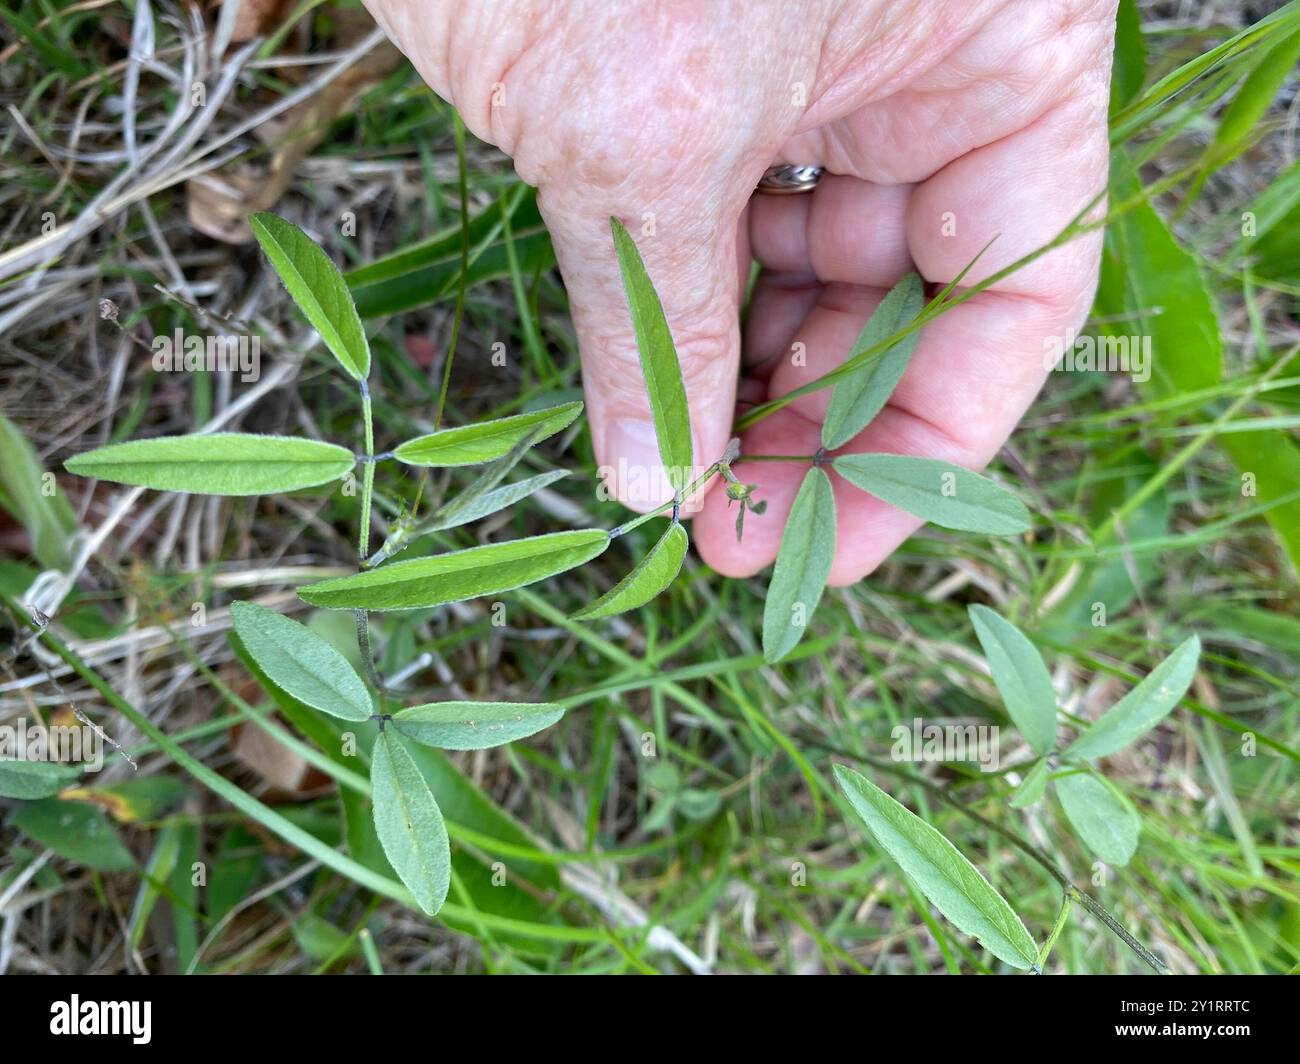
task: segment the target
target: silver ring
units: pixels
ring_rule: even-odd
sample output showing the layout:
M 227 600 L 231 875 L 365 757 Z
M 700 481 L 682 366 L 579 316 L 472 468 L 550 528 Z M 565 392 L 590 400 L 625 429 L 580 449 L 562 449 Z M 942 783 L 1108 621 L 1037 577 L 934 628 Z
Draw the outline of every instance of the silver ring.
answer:
M 758 184 L 757 191 L 770 194 L 796 194 L 814 191 L 824 172 L 824 168 L 819 166 L 795 165 L 784 164 L 769 167 Z

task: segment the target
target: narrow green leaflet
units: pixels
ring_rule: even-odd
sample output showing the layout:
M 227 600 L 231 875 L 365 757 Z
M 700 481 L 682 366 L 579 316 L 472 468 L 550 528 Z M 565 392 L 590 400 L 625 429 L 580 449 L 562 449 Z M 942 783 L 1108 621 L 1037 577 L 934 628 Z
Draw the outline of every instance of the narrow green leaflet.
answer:
M 445 530 L 462 526 L 503 510 L 557 481 L 570 475 L 567 470 L 553 470 L 495 488 L 478 495 L 461 505 L 459 497 L 430 521 L 428 531 Z
M 315 606 L 334 609 L 363 609 L 381 611 L 421 608 L 497 593 L 527 585 L 580 565 L 602 553 L 610 543 L 608 533 L 601 528 L 560 532 L 519 540 L 485 545 L 387 565 L 351 576 L 324 581 L 300 589 L 299 596 Z
M 1175 707 L 1186 692 L 1194 678 L 1200 651 L 1199 637 L 1193 636 L 1186 640 L 1118 703 L 1089 727 L 1066 748 L 1063 755 L 1066 759 L 1089 760 L 1109 755 L 1127 746 L 1149 731 Z
M 1107 782 L 1100 778 L 1086 773 L 1065 775 L 1055 781 L 1056 794 L 1072 826 L 1089 850 L 1108 863 L 1117 866 L 1126 866 L 1136 849 L 1141 825 L 1140 818 L 1130 802 Z
M 466 426 L 442 430 L 407 441 L 395 449 L 394 457 L 407 465 L 437 467 L 469 465 L 490 461 L 506 455 L 522 440 L 531 436 L 533 443 L 539 442 L 562 430 L 574 421 L 584 408 L 582 402 L 572 402 L 555 407 Z
M 45 472 L 34 449 L 10 419 L 0 414 L 0 505 L 9 510 L 27 531 L 33 555 L 46 567 L 61 568 L 70 564 L 72 542 L 78 523 L 66 498 Z
M 1022 970 L 1035 965 L 1038 949 L 1031 935 L 1007 902 L 947 838 L 857 772 L 837 764 L 833 771 L 841 789 L 880 845 L 893 858 L 929 901 L 960 930 L 975 937 L 1000 960 Z
M 374 713 L 372 701 L 365 685 L 346 658 L 326 640 L 302 624 L 251 602 L 235 601 L 230 607 L 235 629 L 246 650 L 269 679 L 290 696 L 313 708 L 345 720 L 365 721 Z
M 947 462 L 910 456 L 880 453 L 843 455 L 833 460 L 833 468 L 850 483 L 890 504 L 940 526 L 952 529 L 993 534 L 1018 534 L 1027 531 L 1032 523 L 1029 512 L 1016 496 L 994 481 Z
M 1048 671 L 1038 651 L 1024 634 L 994 611 L 979 605 L 971 605 L 969 614 L 991 669 L 994 682 L 1013 722 L 1039 754 L 1046 754 L 1053 748 L 1056 735 L 1056 697 Z
M 368 376 L 370 365 L 369 345 L 350 291 L 337 268 L 321 248 L 297 226 L 273 214 L 262 212 L 250 215 L 249 224 L 262 249 L 296 304 L 344 369 L 355 379 L 362 380 Z
M 834 384 L 822 431 L 822 445 L 829 451 L 847 444 L 878 414 L 901 379 L 919 340 L 920 330 L 913 332 L 855 371 L 840 379 Z M 906 275 L 886 296 L 866 323 L 848 357 L 853 357 L 878 344 L 913 322 L 924 306 L 924 284 L 919 274 L 913 272 Z
M 386 729 L 377 739 L 372 750 L 371 777 L 374 824 L 381 844 L 390 864 L 423 910 L 430 915 L 437 913 L 446 898 L 451 879 L 451 860 L 449 838 L 443 818 L 428 785 L 401 739 Z
M 64 468 L 77 475 L 160 490 L 229 496 L 247 496 L 292 491 L 320 485 L 340 478 L 355 466 L 355 456 L 343 447 L 310 439 L 230 433 L 165 437 L 114 444 L 68 459 Z
M 673 522 L 647 554 L 634 569 L 609 591 L 584 608 L 574 613 L 572 618 L 587 620 L 607 617 L 640 607 L 654 599 L 672 583 L 681 569 L 688 545 L 688 535 L 681 524 Z
M 1019 809 L 1031 806 L 1041 799 L 1045 791 L 1050 773 L 1049 765 L 1045 759 L 1039 759 L 1025 775 L 1008 802 L 1011 807 Z
M 836 513 L 833 491 L 829 478 L 822 469 L 815 467 L 808 471 L 795 498 L 782 538 L 771 581 L 765 599 L 763 626 L 763 651 L 766 662 L 775 663 L 789 653 L 801 639 L 824 591 L 834 558 L 836 539 Z
M 662 305 L 649 277 L 637 247 L 625 228 L 616 218 L 611 218 L 611 227 L 650 401 L 661 459 L 675 488 L 681 492 L 689 482 L 694 464 L 693 447 L 686 392 L 675 348 Z
M 564 707 L 554 704 L 531 704 L 496 702 L 443 702 L 409 707 L 394 714 L 391 727 L 413 740 L 426 745 L 449 750 L 476 750 L 498 746 L 525 738 L 553 725 L 564 715 Z
M 0 797 L 31 800 L 50 797 L 77 779 L 81 771 L 78 765 L 55 762 L 22 760 L 6 757 L 0 759 Z

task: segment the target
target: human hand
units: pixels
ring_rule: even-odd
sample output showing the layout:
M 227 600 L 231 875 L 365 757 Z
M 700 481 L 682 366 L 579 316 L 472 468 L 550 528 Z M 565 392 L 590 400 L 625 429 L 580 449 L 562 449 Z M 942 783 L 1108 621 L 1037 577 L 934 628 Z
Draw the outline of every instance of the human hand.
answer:
M 638 493 L 660 461 L 608 222 L 615 215 L 629 226 L 664 305 L 685 377 L 698 462 L 721 457 L 732 431 L 742 347 L 738 317 L 751 255 L 763 266 L 745 329 L 740 400 L 748 405 L 786 394 L 838 367 L 886 290 L 913 267 L 932 285 L 946 285 L 981 254 L 963 284 L 977 283 L 1051 240 L 1105 185 L 1108 154 L 1106 123 L 1115 0 L 920 0 L 906 5 L 875 0 L 620 4 L 602 0 L 525 3 L 521 0 L 365 0 L 373 14 L 438 94 L 456 105 L 471 132 L 510 154 L 522 179 L 535 186 L 570 296 L 596 453 L 612 493 L 642 511 L 665 500 Z M 843 452 L 885 451 L 938 458 L 977 470 L 994 456 L 1043 384 L 1045 342 L 1079 327 L 1091 303 L 1101 242 L 1097 234 L 1070 241 L 927 324 L 906 373 L 884 410 Z M 726 576 L 749 576 L 772 562 L 804 467 L 784 462 L 738 463 L 734 471 L 768 507 L 748 518 L 740 545 L 724 492 L 716 487 L 693 500 L 695 541 L 704 560 Z M 833 476 L 838 524 L 831 584 L 850 584 L 875 569 L 921 522 Z M 823 389 L 797 399 L 743 434 L 744 455 L 814 454 L 831 391 Z M 811 195 L 751 195 L 765 169 L 778 162 L 823 165 L 828 173 Z

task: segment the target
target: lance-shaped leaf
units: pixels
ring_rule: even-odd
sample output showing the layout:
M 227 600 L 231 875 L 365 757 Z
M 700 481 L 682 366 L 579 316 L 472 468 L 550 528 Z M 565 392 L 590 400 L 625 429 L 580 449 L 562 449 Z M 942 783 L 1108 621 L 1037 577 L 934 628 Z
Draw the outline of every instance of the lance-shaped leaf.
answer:
M 317 486 L 342 477 L 356 464 L 355 456 L 343 447 L 310 439 L 230 433 L 165 437 L 114 444 L 70 458 L 64 466 L 72 474 L 160 490 L 229 496 L 246 496 L 290 491 Z
M 824 471 L 815 467 L 808 471 L 794 500 L 783 535 L 765 601 L 763 623 L 763 651 L 766 662 L 775 663 L 789 653 L 800 640 L 823 594 L 835 553 L 836 510 L 831 482 Z
M 428 531 L 445 530 L 462 526 L 503 510 L 570 474 L 565 470 L 552 470 L 522 480 L 491 489 L 461 503 L 460 497 L 432 518 L 427 527 Z
M 635 334 L 641 365 L 649 396 L 661 459 L 673 486 L 680 492 L 688 485 L 694 465 L 692 437 L 686 393 L 678 358 L 661 302 L 647 273 L 639 251 L 624 226 L 615 218 L 611 218 L 611 228 Z
M 1046 754 L 1053 748 L 1056 735 L 1056 697 L 1048 671 L 1038 651 L 1022 632 L 995 612 L 983 606 L 971 605 L 969 614 L 990 667 L 995 685 L 1013 722 L 1039 754 Z
M 1027 509 L 1014 494 L 993 481 L 951 463 L 911 456 L 882 453 L 842 455 L 833 461 L 834 469 L 852 484 L 890 504 L 945 528 L 995 534 L 1017 534 L 1028 530 L 1032 521 Z
M 390 864 L 424 911 L 431 916 L 441 908 L 450 886 L 451 862 L 449 839 L 444 820 L 428 785 L 401 739 L 386 729 L 378 738 L 372 750 L 371 777 L 374 824 L 381 844 Z
M 80 774 L 80 766 L 57 762 L 20 760 L 6 757 L 0 760 L 0 797 L 30 800 L 45 798 L 53 795 L 76 780 Z
M 1063 756 L 1070 759 L 1089 760 L 1110 755 L 1133 742 L 1149 731 L 1175 707 L 1186 692 L 1194 677 L 1200 650 L 1199 637 L 1193 636 L 1184 642 L 1118 703 L 1089 727 L 1065 749 Z
M 394 457 L 407 465 L 437 467 L 470 465 L 490 461 L 506 455 L 522 440 L 530 438 L 532 444 L 548 438 L 571 424 L 583 409 L 582 402 L 572 402 L 551 408 L 439 431 L 407 441 L 395 449 Z
M 327 641 L 307 627 L 287 617 L 247 601 L 235 601 L 230 608 L 235 629 L 245 649 L 269 679 L 287 694 L 308 706 L 345 720 L 365 721 L 374 713 L 371 697 L 365 685 L 345 657 Z
M 1118 866 L 1126 865 L 1136 849 L 1141 825 L 1139 816 L 1129 801 L 1104 779 L 1085 773 L 1074 773 L 1055 780 L 1056 794 L 1072 826 L 1089 850 L 1106 862 Z
M 499 746 L 534 734 L 558 722 L 564 713 L 563 707 L 555 704 L 529 704 L 498 702 L 483 703 L 469 702 L 442 702 L 409 707 L 394 714 L 391 726 L 404 735 L 424 745 L 453 750 L 475 750 Z
M 1040 759 L 1026 774 L 1009 800 L 1009 805 L 1014 808 L 1025 808 L 1036 803 L 1044 794 L 1050 773 L 1048 762 L 1044 759 Z
M 1015 968 L 1028 969 L 1036 963 L 1037 945 L 1011 906 L 945 836 L 855 771 L 837 764 L 833 770 L 842 791 L 877 841 L 933 905 L 960 930 L 975 937 L 998 958 Z
M 835 382 L 822 430 L 822 445 L 829 451 L 847 444 L 878 414 L 901 379 L 919 340 L 920 330 L 915 330 L 869 362 Z M 887 295 L 868 320 L 848 357 L 852 358 L 882 342 L 913 322 L 924 306 L 924 284 L 919 275 L 913 272 L 906 275 Z
M 300 597 L 313 605 L 334 609 L 363 609 L 381 611 L 422 608 L 512 590 L 575 567 L 602 553 L 610 541 L 607 531 L 597 529 L 567 531 L 501 543 L 490 544 L 392 564 L 350 576 L 320 582 L 299 590 Z
M 574 619 L 591 620 L 610 616 L 640 607 L 654 599 L 670 585 L 680 571 L 688 546 L 688 536 L 682 525 L 674 521 L 634 569 L 609 591 L 584 608 L 572 614 Z
M 273 214 L 263 212 L 250 215 L 250 228 L 293 300 L 347 373 L 357 380 L 365 379 L 369 374 L 370 352 L 367 339 L 349 289 L 335 265 L 318 245 L 297 226 Z

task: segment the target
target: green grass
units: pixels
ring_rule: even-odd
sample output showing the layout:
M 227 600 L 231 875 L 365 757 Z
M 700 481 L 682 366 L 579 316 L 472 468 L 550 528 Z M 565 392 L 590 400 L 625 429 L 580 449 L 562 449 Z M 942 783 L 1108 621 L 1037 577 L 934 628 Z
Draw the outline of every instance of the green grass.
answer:
M 68 699 L 126 746 L 138 772 L 113 753 L 92 790 L 172 778 L 182 789 L 114 804 L 99 820 L 134 856 L 134 870 L 93 870 L 15 827 L 13 800 L 0 830 L 0 895 L 19 920 L 7 970 L 281 972 L 611 972 L 675 971 L 986 972 L 1005 968 L 941 918 L 852 820 L 830 774 L 835 761 L 856 767 L 954 841 L 1043 942 L 1061 913 L 1063 876 L 1176 973 L 1285 973 L 1300 964 L 1300 592 L 1300 466 L 1296 427 L 1300 380 L 1294 325 L 1300 291 L 1300 172 L 1286 167 L 1285 136 L 1296 76 L 1263 85 L 1249 73 L 1300 21 L 1294 4 L 1259 25 L 1179 26 L 1160 5 L 1144 5 L 1146 64 L 1126 36 L 1112 124 L 1117 176 L 1096 328 L 1126 331 L 1139 316 L 1172 376 L 1140 389 L 1101 374 L 1054 374 L 1000 461 L 1035 512 L 1035 533 L 1008 542 L 923 531 L 867 582 L 827 594 L 805 639 L 781 666 L 763 665 L 761 638 L 765 580 L 721 581 L 691 556 L 671 592 L 624 618 L 584 625 L 567 616 L 610 588 L 655 541 L 656 524 L 633 529 L 593 565 L 494 600 L 374 620 L 379 669 L 408 704 L 454 697 L 561 702 L 569 711 L 558 726 L 507 748 L 460 756 L 424 750 L 419 764 L 447 819 L 455 859 L 448 905 L 432 921 L 419 913 L 367 837 L 366 774 L 343 746 L 350 727 L 366 751 L 374 725 L 351 726 L 266 695 L 227 638 L 229 600 L 258 597 L 284 610 L 295 586 L 353 567 L 359 499 L 323 494 L 216 502 L 145 495 L 93 556 L 36 655 L 26 646 L 0 670 L 0 717 L 66 714 Z M 564 296 L 529 196 L 492 151 L 463 140 L 449 113 L 403 65 L 335 122 L 315 155 L 336 169 L 303 168 L 284 204 L 351 270 L 371 338 L 375 451 L 423 432 L 572 399 L 581 379 Z M 298 351 L 301 329 L 278 289 L 248 295 L 255 255 L 190 233 L 181 186 L 148 197 L 167 252 L 138 208 L 88 235 L 59 260 L 0 348 L 4 408 L 51 470 L 69 455 L 110 441 L 188 431 L 235 400 L 217 381 L 138 372 L 141 344 L 85 309 L 111 297 L 128 327 L 209 329 L 205 313 L 247 321 L 264 339 L 264 370 L 301 355 L 301 372 L 243 415 L 241 427 L 361 445 L 355 399 L 321 350 Z M 1144 832 L 1129 866 L 1099 873 L 1053 802 L 1013 811 L 1009 773 L 890 761 L 891 727 L 903 721 L 1007 724 L 967 618 L 968 603 L 988 604 L 1029 632 L 1053 671 L 1069 720 L 1091 720 L 1193 632 L 1204 644 L 1198 680 L 1179 708 L 1137 746 L 1110 759 L 1107 774 L 1140 810 Z M 23 22 L 51 21 L 6 63 L 25 116 L 46 143 L 63 144 L 88 72 L 120 60 L 86 21 L 49 3 Z M 626 510 L 597 499 L 590 441 L 576 425 L 528 454 L 519 476 L 570 467 L 575 473 L 505 515 L 497 539 L 625 518 Z M 81 162 L 63 176 L 13 127 L 0 136 L 0 192 L 13 218 L 6 248 L 40 235 L 39 199 L 62 220 L 85 209 L 114 168 Z M 1139 953 L 1076 904 L 1053 945 L 1047 972 L 1146 971 Z M 422 511 L 469 481 L 473 471 L 414 471 L 387 464 L 375 477 L 375 511 L 392 520 L 420 494 Z M 254 730 L 310 768 L 290 787 L 232 751 Z M 0 586 L 11 605 L 38 570 L 18 525 L 6 526 Z M 290 85 L 267 70 L 231 98 L 225 126 L 271 105 Z M 433 304 L 361 284 L 404 276 L 384 256 L 419 243 L 417 285 Z M 115 493 L 61 478 L 83 529 L 101 528 Z M 1218 342 L 1185 350 L 1178 332 L 1208 313 Z M 356 657 L 351 627 L 317 617 L 318 630 Z M 140 122 L 165 115 L 173 101 L 151 81 Z M 472 545 L 473 529 L 456 529 L 411 549 Z M 121 147 L 108 125 L 88 130 L 87 152 Z M 495 342 L 511 351 L 510 373 L 487 372 Z M 24 301 L 13 280 L 0 287 L 0 315 Z M 356 238 L 337 234 L 341 209 L 359 211 Z M 1189 297 L 1174 320 L 1150 313 L 1166 299 Z M 178 292 L 168 254 L 199 284 Z M 1260 236 L 1241 236 L 1245 211 L 1256 211 Z M 1105 625 L 1093 625 L 1091 603 L 1109 602 Z M 1003 760 L 1020 753 L 1004 727 Z

